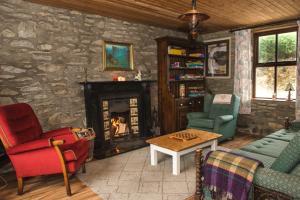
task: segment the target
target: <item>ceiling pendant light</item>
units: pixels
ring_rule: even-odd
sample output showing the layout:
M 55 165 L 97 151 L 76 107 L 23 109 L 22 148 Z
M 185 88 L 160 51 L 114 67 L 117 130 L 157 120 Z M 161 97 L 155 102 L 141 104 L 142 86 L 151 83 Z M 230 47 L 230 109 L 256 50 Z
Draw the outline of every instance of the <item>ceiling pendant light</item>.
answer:
M 204 21 L 210 18 L 209 17 L 209 16 L 205 14 L 199 12 L 196 8 L 196 0 L 192 0 L 192 10 L 190 10 L 186 12 L 178 17 L 179 19 L 185 21 L 189 23 L 189 34 L 190 38 L 194 40 L 197 38 L 199 31 L 200 22 Z

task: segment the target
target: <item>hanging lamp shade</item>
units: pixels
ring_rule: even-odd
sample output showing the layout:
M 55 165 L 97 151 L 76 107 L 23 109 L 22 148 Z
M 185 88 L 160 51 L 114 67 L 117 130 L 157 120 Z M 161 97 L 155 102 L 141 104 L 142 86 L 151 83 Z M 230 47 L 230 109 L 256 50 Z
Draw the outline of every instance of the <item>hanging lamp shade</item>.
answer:
M 200 22 L 204 21 L 210 18 L 209 16 L 203 13 L 199 12 L 196 8 L 196 0 L 192 0 L 192 9 L 186 12 L 178 17 L 180 20 L 185 21 L 189 23 L 189 31 L 192 39 L 196 39 L 198 35 L 198 31 L 197 29 Z

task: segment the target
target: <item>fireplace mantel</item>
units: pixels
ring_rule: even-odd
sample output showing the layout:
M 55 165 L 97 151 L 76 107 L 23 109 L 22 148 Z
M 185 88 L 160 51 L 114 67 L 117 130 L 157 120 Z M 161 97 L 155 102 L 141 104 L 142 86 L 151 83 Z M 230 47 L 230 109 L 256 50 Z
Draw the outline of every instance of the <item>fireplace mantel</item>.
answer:
M 139 83 L 154 83 L 158 81 L 156 80 L 143 80 L 139 81 L 133 80 L 129 80 L 125 81 L 92 81 L 80 82 L 78 83 L 82 85 L 91 84 L 125 84 L 136 83 L 134 84 Z

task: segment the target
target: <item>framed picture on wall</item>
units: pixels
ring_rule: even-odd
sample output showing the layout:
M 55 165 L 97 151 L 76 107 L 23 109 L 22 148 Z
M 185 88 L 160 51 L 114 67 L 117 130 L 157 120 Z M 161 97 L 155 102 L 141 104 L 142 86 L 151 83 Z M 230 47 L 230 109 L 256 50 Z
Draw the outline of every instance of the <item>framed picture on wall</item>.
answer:
M 103 62 L 104 70 L 109 70 L 124 71 L 133 70 L 133 45 L 128 43 L 123 43 L 111 42 L 105 41 L 103 45 Z
M 206 52 L 207 57 L 206 64 L 206 70 L 205 68 L 207 78 L 230 78 L 231 71 L 230 66 L 230 38 L 221 38 L 223 39 L 205 41 L 206 47 L 207 45 Z

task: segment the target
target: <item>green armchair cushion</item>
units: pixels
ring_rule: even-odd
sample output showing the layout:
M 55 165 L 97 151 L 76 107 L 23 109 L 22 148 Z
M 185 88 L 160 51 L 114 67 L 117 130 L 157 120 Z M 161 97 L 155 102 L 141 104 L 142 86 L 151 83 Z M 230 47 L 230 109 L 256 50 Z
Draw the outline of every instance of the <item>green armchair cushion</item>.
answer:
M 283 150 L 279 156 L 272 165 L 271 168 L 277 171 L 289 173 L 300 161 L 300 134 L 298 133 L 297 133 L 294 138 L 290 141 L 286 148 Z
M 219 116 L 225 115 L 229 115 L 232 114 L 232 105 L 228 104 L 229 105 L 223 104 L 211 104 L 211 109 L 209 114 L 209 118 L 212 118 L 213 119 Z
M 187 114 L 187 119 L 189 120 L 193 119 L 197 119 L 208 118 L 208 113 L 202 112 L 192 112 Z
M 195 121 L 194 123 L 193 121 L 193 125 L 194 127 L 198 127 L 212 129 L 214 128 L 214 124 L 215 120 L 211 119 L 209 119 L 203 118 L 203 119 Z

